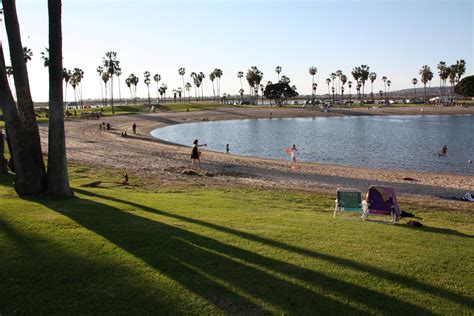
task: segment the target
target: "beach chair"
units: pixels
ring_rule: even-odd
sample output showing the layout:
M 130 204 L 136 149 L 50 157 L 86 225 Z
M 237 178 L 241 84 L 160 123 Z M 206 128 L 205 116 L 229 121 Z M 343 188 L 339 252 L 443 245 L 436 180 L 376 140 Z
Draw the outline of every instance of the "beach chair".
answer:
M 394 188 L 389 186 L 370 186 L 366 198 L 366 200 L 362 202 L 363 208 L 363 215 L 362 217 L 365 222 L 370 214 L 379 215 L 387 215 L 391 217 L 391 223 L 394 224 L 398 221 L 400 217 L 401 211 L 396 199 L 396 194 Z
M 351 188 L 338 188 L 336 194 L 337 192 L 337 198 L 335 201 L 334 218 L 336 218 L 337 213 L 344 212 L 362 212 L 362 204 L 361 191 L 357 189 Z

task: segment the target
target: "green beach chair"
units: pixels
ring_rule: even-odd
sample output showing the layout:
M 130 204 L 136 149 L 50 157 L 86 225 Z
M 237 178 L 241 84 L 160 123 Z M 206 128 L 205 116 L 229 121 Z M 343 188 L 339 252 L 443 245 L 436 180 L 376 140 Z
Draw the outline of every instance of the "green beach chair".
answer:
M 336 204 L 334 212 L 334 218 L 336 218 L 336 214 L 342 212 L 362 212 L 362 202 L 361 191 L 357 189 L 353 188 L 337 188 L 337 198 L 335 201 Z

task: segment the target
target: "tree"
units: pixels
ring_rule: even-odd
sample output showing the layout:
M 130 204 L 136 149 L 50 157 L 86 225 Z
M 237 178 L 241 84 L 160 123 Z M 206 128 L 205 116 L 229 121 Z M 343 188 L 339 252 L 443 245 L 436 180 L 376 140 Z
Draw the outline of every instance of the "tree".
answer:
M 252 92 L 254 92 L 256 86 L 258 86 L 260 84 L 263 77 L 263 72 L 262 72 L 255 66 L 253 66 L 247 71 L 246 78 L 249 85 L 250 90 L 250 94 L 252 94 Z
M 421 77 L 421 81 L 424 85 L 424 103 L 428 102 L 427 101 L 426 84 L 433 78 L 433 74 L 431 71 L 430 67 L 426 65 L 425 65 L 420 69 L 419 73 Z
M 275 71 L 277 73 L 278 77 L 278 83 L 280 80 L 280 74 L 282 70 L 282 67 L 280 66 L 276 66 Z
M 199 72 L 199 74 L 197 76 L 197 80 L 199 81 L 199 85 L 201 88 L 201 102 L 203 102 L 203 81 L 205 78 L 205 76 L 203 72 Z
M 239 93 L 241 97 L 241 101 L 243 101 L 243 97 L 244 91 L 243 89 L 239 89 Z
M 217 82 L 217 94 L 219 98 L 220 96 L 220 81 L 223 74 L 223 71 L 221 69 L 217 68 L 214 70 L 214 74 L 217 79 L 216 84 Z
M 98 66 L 96 69 L 97 72 L 99 76 L 99 80 L 101 91 L 101 96 L 103 104 L 103 106 L 107 106 L 106 105 L 104 102 L 104 95 L 102 85 L 102 80 L 103 68 L 102 66 Z
M 348 81 L 349 93 L 349 103 L 351 100 L 351 95 L 352 81 Z
M 309 68 L 309 73 L 312 77 L 312 91 L 313 89 L 312 99 L 314 100 L 315 91 L 314 86 L 314 78 L 317 73 L 318 70 L 317 69 L 315 66 L 313 66 Z
M 71 189 L 70 190 L 67 167 L 65 140 L 64 117 L 62 75 L 63 75 L 62 58 L 62 38 L 61 15 L 61 1 L 55 0 L 48 0 L 49 24 L 49 46 L 48 55 L 49 75 L 49 84 L 50 88 L 49 95 L 49 122 L 48 145 L 47 192 L 52 195 L 66 197 L 70 197 L 74 195 Z M 49 64 L 49 57 L 51 61 Z
M 383 75 L 382 80 L 384 83 L 384 87 L 385 97 L 386 95 L 386 84 L 387 78 L 388 77 L 384 76 Z
M 416 98 L 416 85 L 418 82 L 417 78 L 413 78 L 412 81 L 412 83 L 414 87 L 414 95 Z
M 241 71 L 239 71 L 237 75 L 238 78 L 240 79 L 241 89 L 243 89 L 242 83 L 242 79 L 244 75 L 245 74 Z
M 391 81 L 389 80 L 387 80 L 387 84 L 388 94 L 390 97 L 390 91 Z
M 160 87 L 159 90 L 161 97 L 162 95 L 163 101 L 164 102 L 165 102 L 166 96 L 166 92 L 168 88 L 168 86 L 167 85 L 163 83 Z
M 288 83 L 284 83 L 280 81 L 280 82 L 273 84 L 267 85 L 265 88 L 264 92 L 264 96 L 269 99 L 276 100 L 281 104 L 285 99 L 294 97 L 298 96 L 298 93 L 292 88 L 296 88 L 294 87 L 290 87 Z
M 456 93 L 466 97 L 474 97 L 474 76 L 468 76 L 459 81 L 459 82 L 455 87 L 455 91 Z
M 448 74 L 446 70 L 447 69 L 446 64 L 446 62 L 442 61 L 440 61 L 437 66 L 440 79 L 440 94 L 442 97 L 443 93 L 443 84 L 447 78 Z
M 332 79 L 328 78 L 326 79 L 326 83 L 328 87 L 328 98 L 330 95 L 330 86 L 331 80 Z
M 67 87 L 70 79 L 72 75 L 72 74 L 71 70 L 67 70 L 66 68 L 63 68 L 62 74 L 65 85 L 64 100 L 66 103 L 67 99 Z
M 49 67 L 50 60 L 49 57 L 50 55 L 48 47 L 47 49 L 46 47 L 44 52 L 41 52 L 41 58 L 43 61 L 44 68 L 45 67 Z
M 192 87 L 191 83 L 188 82 L 185 84 L 185 88 L 188 93 L 188 99 L 189 103 L 191 102 L 191 98 L 190 91 L 192 88 Z
M 373 82 L 376 80 L 377 76 L 375 72 L 371 72 L 369 75 L 369 79 L 371 83 L 371 92 L 372 100 L 374 99 L 373 90 Z
M 343 98 L 344 86 L 347 81 L 347 76 L 343 74 L 342 74 L 340 78 L 341 84 L 341 99 L 343 102 Z
M 8 142 L 15 168 L 16 177 L 15 180 L 15 190 L 21 196 L 40 194 L 45 191 L 46 185 L 46 173 L 41 148 L 40 138 L 31 95 L 27 70 L 21 38 L 21 34 L 14 0 L 2 0 L 5 19 L 5 24 L 8 38 L 9 48 L 13 71 L 17 98 L 17 103 L 16 105 L 7 80 L 5 60 L 3 53 L 3 48 L 0 41 L 0 102 L 5 118 L 6 130 L 8 134 Z
M 365 97 L 365 83 L 368 79 L 369 75 L 369 71 L 370 67 L 366 65 L 362 65 L 358 68 L 360 69 L 360 74 L 359 78 L 362 85 L 362 95 L 364 99 Z
M 454 90 L 454 86 L 456 82 L 457 73 L 458 73 L 456 64 L 454 64 L 449 67 L 449 72 L 448 76 L 451 87 L 451 102 L 455 101 L 454 100 L 453 98 Z
M 103 61 L 102 62 L 104 69 L 104 71 L 108 73 L 110 78 L 111 86 L 111 100 L 112 114 L 115 114 L 114 108 L 113 97 L 113 78 L 116 72 L 116 71 L 120 69 L 120 63 L 117 59 L 117 53 L 113 51 L 108 51 L 110 52 L 106 52 L 105 57 L 103 57 Z
M 341 77 L 343 74 L 342 70 L 337 70 L 336 72 L 336 76 L 338 79 L 339 87 L 336 87 L 336 91 L 339 91 L 340 90 L 341 82 Z
M 32 59 L 33 55 L 33 53 L 31 49 L 27 47 L 23 47 L 23 53 L 25 64 Z
M 157 85 L 157 98 L 159 98 L 159 83 L 161 79 L 161 75 L 157 74 L 155 74 L 153 78 Z
M 81 106 L 81 108 L 83 108 L 82 89 L 82 80 L 84 77 L 84 72 L 82 69 L 78 68 L 74 68 L 73 71 L 72 76 L 77 87 L 79 92 L 78 98 L 79 98 Z
M 212 71 L 209 75 L 209 80 L 211 80 L 212 84 L 213 92 L 213 96 L 215 102 L 215 94 L 214 81 L 216 77 L 215 75 L 215 71 Z
M 117 77 L 119 92 L 119 102 L 121 102 L 121 90 L 120 77 L 122 74 L 122 69 L 119 67 L 118 67 L 115 72 L 116 77 Z
M 262 98 L 261 102 L 263 106 L 264 100 L 264 92 L 265 86 L 262 84 L 260 84 L 260 90 L 262 93 Z
M 151 75 L 149 71 L 145 71 L 144 74 L 144 82 L 147 86 L 148 96 L 148 104 L 151 105 L 150 94 L 149 86 L 151 82 L 150 75 L 151 77 Z
M 110 74 L 108 72 L 104 71 L 103 70 L 101 77 L 102 80 L 104 84 L 105 88 L 105 106 L 107 106 L 107 86 L 108 82 L 110 79 Z M 73 87 L 74 89 L 74 86 Z
M 283 75 L 280 80 L 280 82 L 289 84 L 291 82 L 290 78 L 287 78 L 289 77 Z
M 178 73 L 182 78 L 182 85 L 183 83 L 182 88 L 184 92 L 185 87 L 184 78 L 185 73 L 185 69 L 186 68 L 182 67 L 178 69 Z

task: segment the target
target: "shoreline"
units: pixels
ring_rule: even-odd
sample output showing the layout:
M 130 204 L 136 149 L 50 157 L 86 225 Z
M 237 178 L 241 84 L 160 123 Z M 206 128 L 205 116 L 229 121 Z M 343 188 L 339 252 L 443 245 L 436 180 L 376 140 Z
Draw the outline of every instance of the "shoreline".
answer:
M 310 108 L 245 108 L 223 107 L 211 110 L 184 112 L 141 113 L 121 116 L 104 117 L 99 120 L 80 120 L 74 119 L 66 121 L 67 152 L 69 161 L 113 168 L 145 177 L 149 183 L 165 184 L 185 184 L 226 186 L 239 185 L 319 192 L 335 192 L 337 188 L 342 186 L 359 188 L 363 192 L 372 184 L 382 184 L 394 186 L 399 195 L 409 197 L 421 197 L 465 204 L 454 200 L 448 201 L 450 197 L 461 197 L 463 193 L 474 190 L 474 177 L 452 174 L 377 169 L 303 162 L 299 162 L 296 170 L 291 170 L 289 161 L 251 157 L 206 151 L 202 162 L 203 170 L 191 170 L 190 151 L 188 146 L 171 144 L 155 138 L 150 135 L 151 130 L 169 125 L 193 122 L 235 119 L 251 119 L 268 118 L 271 111 L 272 118 L 309 117 L 323 117 L 353 115 L 453 115 L 461 114 L 474 115 L 474 108 L 427 108 L 421 113 L 420 108 L 383 108 L 379 110 L 353 109 L 335 110 L 331 112 L 323 112 Z M 43 148 L 47 148 L 47 127 L 40 125 L 40 130 Z M 99 130 L 99 123 L 103 121 L 110 122 L 114 130 L 108 132 Z M 133 123 L 137 124 L 138 135 L 133 135 L 130 130 Z M 120 138 L 120 133 L 126 130 L 129 136 Z M 403 177 L 410 177 L 417 181 L 404 181 Z

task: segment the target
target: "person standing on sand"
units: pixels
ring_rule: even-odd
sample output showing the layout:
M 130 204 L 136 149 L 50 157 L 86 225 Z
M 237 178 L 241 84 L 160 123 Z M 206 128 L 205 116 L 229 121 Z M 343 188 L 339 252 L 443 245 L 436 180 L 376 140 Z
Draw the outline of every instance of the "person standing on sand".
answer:
M 294 168 L 294 166 L 296 163 L 296 153 L 300 154 L 299 153 L 297 149 L 295 144 L 293 144 L 292 149 L 291 147 L 290 151 L 292 162 L 292 168 Z
M 198 164 L 198 168 L 201 168 L 200 161 L 201 152 L 198 149 L 198 147 L 207 146 L 207 144 L 199 145 L 198 146 L 198 141 L 196 138 L 193 142 L 192 150 L 191 154 L 192 166 L 194 168 L 197 160 Z
M 226 153 L 228 154 L 230 149 L 229 146 L 229 144 L 226 144 Z
M 132 126 L 133 134 L 136 134 L 136 129 L 137 127 L 136 122 L 135 124 L 134 122 Z

